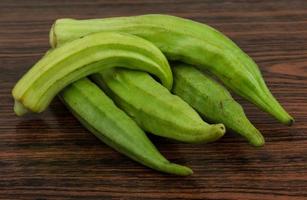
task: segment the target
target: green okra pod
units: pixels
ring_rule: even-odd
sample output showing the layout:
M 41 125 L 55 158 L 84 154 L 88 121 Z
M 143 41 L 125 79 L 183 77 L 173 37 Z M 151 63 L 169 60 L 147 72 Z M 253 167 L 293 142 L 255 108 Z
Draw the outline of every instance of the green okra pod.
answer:
M 187 167 L 175 164 L 170 162 L 162 155 L 159 152 L 146 135 L 126 113 L 118 108 L 108 96 L 104 94 L 102 90 L 88 79 L 84 78 L 71 84 L 59 93 L 61 99 L 77 119 L 89 130 L 102 141 L 116 150 L 124 154 L 134 160 L 146 166 L 159 171 L 177 175 L 186 176 L 193 173 L 191 169 Z
M 294 120 L 282 107 L 273 96 L 267 87 L 263 79 L 256 63 L 233 42 L 221 33 L 209 26 L 194 21 L 173 16 L 165 15 L 154 14 L 150 15 L 146 15 L 127 17 L 119 17 L 100 19 L 83 20 L 65 19 L 60 19 L 55 22 L 50 32 L 50 44 L 53 46 L 61 45 L 66 42 L 91 33 L 103 31 L 118 31 L 130 33 L 144 38 L 155 44 L 166 56 L 170 60 L 177 60 L 194 65 L 202 69 L 208 70 L 220 79 L 224 84 L 235 92 L 253 103 L 263 110 L 269 113 L 282 123 L 290 125 Z
M 188 103 L 207 119 L 214 123 L 223 123 L 226 127 L 228 129 L 232 130 L 246 138 L 253 146 L 260 146 L 264 145 L 264 139 L 262 135 L 251 123 L 246 116 L 241 105 L 234 100 L 229 92 L 220 84 L 192 66 L 185 64 L 178 64 L 173 66 L 174 80 L 173 93 L 180 97 Z
M 25 113 L 29 110 L 35 112 L 41 112 L 45 109 L 56 94 L 67 85 L 81 78 L 104 69 L 114 67 L 120 66 L 139 70 L 143 70 L 153 74 L 159 78 L 164 86 L 169 89 L 172 87 L 172 74 L 168 62 L 165 57 L 159 49 L 151 43 L 139 37 L 124 33 L 105 32 L 88 35 L 70 42 L 50 51 L 23 76 L 18 82 L 14 88 L 12 93 L 15 100 L 14 110 L 17 115 L 21 115 Z
M 148 74 L 144 72 L 118 68 L 116 69 L 105 70 L 92 76 L 95 82 L 103 88 L 116 103 L 116 104 L 135 120 L 142 129 L 156 135 L 173 139 L 179 141 L 193 143 L 200 143 L 211 142 L 216 140 L 223 136 L 225 132 L 225 128 L 223 124 L 218 124 L 210 125 L 204 122 L 198 114 L 198 113 L 179 97 L 171 94 L 168 90 L 156 81 Z

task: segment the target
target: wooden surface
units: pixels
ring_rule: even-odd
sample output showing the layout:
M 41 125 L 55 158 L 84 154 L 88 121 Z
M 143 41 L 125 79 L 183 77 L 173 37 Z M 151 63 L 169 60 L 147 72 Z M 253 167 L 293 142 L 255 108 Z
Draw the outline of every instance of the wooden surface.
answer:
M 223 1 L 219 0 L 203 1 L 191 1 L 185 0 L 175 1 L 127 1 L 121 0 L 103 1 L 99 0 L 89 1 L 77 0 L 73 1 L 59 0 L 48 1 L 34 0 L 0 0 L 0 7 L 0 118 L 0 199 L 25 199 L 29 200 L 70 199 L 172 199 L 176 200 L 191 199 L 221 199 L 225 200 L 244 199 L 280 199 L 284 200 L 307 199 L 307 32 L 307 0 L 289 1 L 283 0 Z M 146 13 L 167 13 L 189 18 L 211 25 L 228 35 L 257 61 L 271 90 L 285 107 L 296 119 L 295 125 L 291 127 L 283 126 L 244 100 L 239 99 L 251 120 L 264 133 L 267 143 L 262 149 L 251 148 L 245 141 L 231 133 L 218 142 L 208 145 L 193 145 L 181 144 L 152 136 L 154 142 L 164 155 L 172 161 L 190 166 L 196 174 L 185 178 L 161 174 L 136 163 L 109 148 L 82 127 L 56 98 L 48 110 L 40 115 L 32 115 L 20 118 L 16 117 L 12 111 L 13 101 L 10 93 L 13 86 L 20 76 L 39 59 L 48 48 L 48 30 L 55 19 L 63 17 L 82 18 L 98 18 L 114 16 L 136 15 Z

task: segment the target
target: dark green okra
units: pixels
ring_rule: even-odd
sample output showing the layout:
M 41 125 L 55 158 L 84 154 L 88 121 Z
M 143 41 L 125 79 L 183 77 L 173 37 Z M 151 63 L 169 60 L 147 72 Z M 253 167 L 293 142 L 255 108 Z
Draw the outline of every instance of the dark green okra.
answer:
M 228 129 L 235 131 L 247 139 L 253 146 L 260 146 L 264 145 L 264 139 L 260 132 L 255 128 L 247 118 L 241 105 L 236 102 L 228 91 L 220 84 L 192 66 L 185 64 L 178 64 L 173 66 L 174 80 L 173 93 L 180 97 L 188 103 L 202 115 L 207 119 L 214 123 L 223 123 L 226 127 Z
M 89 130 L 105 143 L 120 152 L 134 160 L 146 166 L 159 171 L 172 174 L 184 176 L 189 175 L 193 173 L 190 168 L 172 163 L 162 156 L 146 135 L 128 115 L 117 107 L 109 97 L 104 94 L 102 90 L 88 79 L 84 78 L 73 83 L 60 92 L 59 96 L 76 118 Z
M 65 19 L 60 19 L 55 22 L 50 32 L 50 45 L 55 46 L 60 45 L 66 42 L 91 33 L 102 31 L 119 31 L 134 34 L 144 38 L 150 41 L 160 48 L 169 60 L 177 60 L 208 70 L 216 76 L 228 87 L 241 96 L 252 102 L 265 111 L 269 113 L 282 123 L 290 125 L 294 120 L 281 106 L 269 91 L 263 79 L 256 63 L 233 42 L 221 33 L 209 26 L 194 21 L 172 16 L 155 14 L 151 15 L 146 15 L 127 17 L 119 17 L 100 19 L 83 20 Z
M 159 78 L 164 86 L 170 89 L 172 86 L 172 74 L 168 62 L 165 57 L 159 49 L 151 43 L 139 37 L 124 33 L 105 32 L 88 35 L 70 42 L 50 51 L 25 74 L 17 83 L 13 90 L 13 96 L 15 100 L 14 110 L 17 115 L 25 114 L 29 110 L 35 112 L 41 112 L 45 109 L 56 94 L 67 85 L 81 78 L 104 69 L 114 67 L 121 66 L 134 69 L 146 71 L 153 74 Z
M 169 138 L 180 141 L 192 143 L 202 143 L 215 141 L 224 135 L 225 129 L 223 124 L 218 124 L 210 125 L 204 122 L 198 114 L 198 113 L 179 97 L 171 94 L 168 90 L 156 81 L 147 73 L 139 71 L 127 70 L 118 68 L 103 71 L 92 76 L 95 82 L 99 85 L 104 88 L 120 108 L 122 109 L 136 121 L 142 129 L 156 135 Z

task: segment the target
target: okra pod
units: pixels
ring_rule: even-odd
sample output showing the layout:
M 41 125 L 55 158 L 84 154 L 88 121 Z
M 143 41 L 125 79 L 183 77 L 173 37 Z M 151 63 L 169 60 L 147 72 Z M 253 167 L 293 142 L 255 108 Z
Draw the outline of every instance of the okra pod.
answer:
M 117 31 L 130 33 L 144 38 L 150 41 L 158 47 L 166 56 L 170 60 L 177 60 L 194 65 L 202 69 L 207 70 L 216 76 L 229 88 L 235 92 L 253 103 L 263 110 L 269 113 L 282 123 L 290 125 L 295 121 L 282 107 L 273 96 L 267 87 L 256 63 L 233 42 L 227 37 L 210 26 L 190 20 L 168 15 L 151 14 L 153 15 L 146 15 L 127 17 L 119 17 L 100 19 L 81 20 L 67 19 L 60 19 L 55 22 L 50 32 L 50 44 L 53 46 L 61 45 L 66 42 L 91 33 L 103 31 Z
M 158 77 L 164 86 L 169 89 L 172 87 L 172 74 L 168 62 L 165 57 L 159 49 L 151 43 L 139 37 L 125 33 L 105 32 L 88 35 L 67 43 L 59 47 L 52 50 L 47 54 L 26 73 L 18 82 L 14 88 L 12 93 L 16 103 L 14 107 L 15 112 L 18 116 L 24 114 L 29 110 L 33 112 L 41 112 L 45 109 L 56 94 L 67 85 L 79 79 L 107 68 L 120 66 L 128 68 L 146 71 L 153 74 Z
M 93 80 L 106 91 L 116 104 L 135 120 L 142 129 L 156 135 L 173 139 L 179 141 L 191 143 L 202 143 L 211 142 L 216 140 L 223 136 L 225 132 L 225 128 L 223 124 L 218 124 L 210 125 L 203 121 L 196 111 L 180 98 L 173 94 L 151 77 L 148 73 L 126 69 L 119 69 L 109 69 L 93 75 Z
M 146 166 L 159 171 L 177 175 L 186 176 L 193 173 L 191 169 L 187 167 L 175 164 L 170 162 L 162 155 L 160 153 L 142 130 L 125 112 L 119 109 L 107 95 L 97 86 L 87 78 L 82 79 L 77 81 L 64 88 L 59 94 L 61 99 L 77 119 L 91 132 L 102 141 L 111 147 L 134 160 Z
M 247 118 L 241 105 L 234 100 L 229 92 L 219 83 L 192 66 L 185 64 L 177 64 L 173 65 L 174 81 L 172 92 L 180 97 L 188 103 L 202 115 L 206 119 L 214 123 L 222 123 L 226 126 L 227 130 L 231 130 L 243 136 L 254 146 L 260 146 L 264 145 L 264 139 L 262 135 L 252 124 Z

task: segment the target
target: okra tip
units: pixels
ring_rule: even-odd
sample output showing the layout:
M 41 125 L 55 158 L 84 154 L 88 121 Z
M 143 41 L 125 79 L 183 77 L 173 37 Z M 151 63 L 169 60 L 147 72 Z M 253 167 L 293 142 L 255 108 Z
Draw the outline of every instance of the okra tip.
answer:
M 295 121 L 293 117 L 289 115 L 285 110 L 282 115 L 279 115 L 276 117 L 278 121 L 279 121 L 283 124 L 288 126 L 292 126 L 293 125 Z
M 14 105 L 14 111 L 17 116 L 21 116 L 29 112 L 29 110 L 21 103 L 17 100 L 15 100 Z
M 213 124 L 215 125 L 211 125 L 211 134 L 212 132 L 210 139 L 206 142 L 211 142 L 215 141 L 219 139 L 223 136 L 224 136 L 225 132 L 226 132 L 226 128 L 225 128 L 224 124 Z
M 294 119 L 283 107 L 275 98 L 272 94 L 268 94 L 269 98 L 265 101 L 267 101 L 267 105 L 265 106 L 268 106 L 266 110 L 264 111 L 267 111 L 269 113 L 281 123 L 288 126 L 294 125 L 292 124 L 296 121 Z
M 252 135 L 249 136 L 251 137 L 247 138 L 247 139 L 252 146 L 256 147 L 260 147 L 264 146 L 265 142 L 265 140 L 262 134 L 256 129 L 255 130 Z
M 188 176 L 193 174 L 193 170 L 191 168 L 181 165 L 180 165 L 173 163 L 169 163 L 165 166 L 164 166 L 162 171 L 176 175 L 183 176 Z
M 49 33 L 49 42 L 51 47 L 54 48 L 55 48 L 57 44 L 56 43 L 57 40 L 56 37 L 54 29 L 54 27 L 56 23 L 56 21 L 52 26 Z
M 290 117 L 287 122 L 286 125 L 291 126 L 293 125 L 295 121 L 293 117 L 292 116 L 288 116 Z

